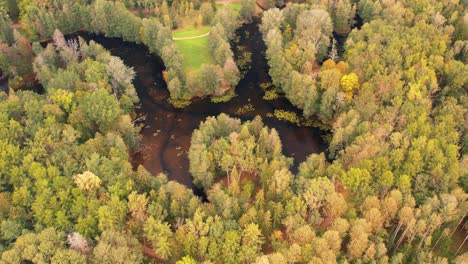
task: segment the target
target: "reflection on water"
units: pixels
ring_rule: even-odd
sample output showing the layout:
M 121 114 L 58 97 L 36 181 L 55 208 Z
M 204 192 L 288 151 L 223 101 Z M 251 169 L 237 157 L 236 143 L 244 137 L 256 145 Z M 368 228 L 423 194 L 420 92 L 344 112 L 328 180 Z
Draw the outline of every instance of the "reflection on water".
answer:
M 310 154 L 324 151 L 327 147 L 321 137 L 322 133 L 318 128 L 300 127 L 266 116 L 273 113 L 275 109 L 282 109 L 301 113 L 283 97 L 270 101 L 263 100 L 263 91 L 259 84 L 270 81 L 267 63 L 264 57 L 265 47 L 258 29 L 258 20 L 244 26 L 237 31 L 240 40 L 238 45 L 247 47 L 252 53 L 252 64 L 250 69 L 236 87 L 237 96 L 227 103 L 211 103 L 208 98 L 196 100 L 189 106 L 183 109 L 176 109 L 167 102 L 169 95 L 162 77 L 164 66 L 161 59 L 151 54 L 145 46 L 126 42 L 116 38 L 108 38 L 98 35 L 81 33 L 81 36 L 87 40 L 93 40 L 101 44 L 114 55 L 122 58 L 126 65 L 133 67 L 136 73 L 134 83 L 141 102 L 139 113 L 147 115 L 141 132 L 142 138 L 140 151 L 131 155 L 134 166 L 142 165 L 154 175 L 164 171 L 171 180 L 175 180 L 192 188 L 192 179 L 189 173 L 189 164 L 187 153 L 190 146 L 190 140 L 192 132 L 206 117 L 218 115 L 223 112 L 243 120 L 252 119 L 257 115 L 261 116 L 265 124 L 278 130 L 282 142 L 284 155 L 293 157 L 295 161 L 294 169 Z M 236 114 L 237 110 L 247 104 L 252 104 L 253 110 L 240 115 Z

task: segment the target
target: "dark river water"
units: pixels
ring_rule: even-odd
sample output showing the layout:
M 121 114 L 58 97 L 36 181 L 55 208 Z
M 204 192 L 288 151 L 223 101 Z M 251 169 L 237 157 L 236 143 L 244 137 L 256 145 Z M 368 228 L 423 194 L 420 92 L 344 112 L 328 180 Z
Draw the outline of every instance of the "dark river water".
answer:
M 197 99 L 189 106 L 182 109 L 175 108 L 168 102 L 169 94 L 162 76 L 164 65 L 160 58 L 150 53 L 145 46 L 133 43 L 125 42 L 117 38 L 107 38 L 101 35 L 82 33 L 78 34 L 87 40 L 93 40 L 102 45 L 114 55 L 119 57 L 129 66 L 133 67 L 136 73 L 134 82 L 141 104 L 138 113 L 147 115 L 141 131 L 141 149 L 137 152 L 132 154 L 132 162 L 134 166 L 142 165 L 154 175 L 162 172 L 166 173 L 171 180 L 175 180 L 189 187 L 193 187 L 189 167 L 188 153 L 192 131 L 198 127 L 201 121 L 205 120 L 208 116 L 215 116 L 221 113 L 225 113 L 243 120 L 248 120 L 260 115 L 266 125 L 276 129 L 279 133 L 283 146 L 283 153 L 295 160 L 293 170 L 310 154 L 325 151 L 327 146 L 322 137 L 324 133 L 317 128 L 305 127 L 299 127 L 288 122 L 280 121 L 271 116 L 276 108 L 301 113 L 283 97 L 271 101 L 263 100 L 264 91 L 259 84 L 271 81 L 268 72 L 268 67 L 264 54 L 266 48 L 258 29 L 258 20 L 241 27 L 237 32 L 239 39 L 238 44 L 233 48 L 237 57 L 239 47 L 244 46 L 252 53 L 251 68 L 245 75 L 236 88 L 236 97 L 225 103 L 212 103 L 209 98 Z M 238 110 L 248 104 L 252 105 L 252 110 L 239 114 Z

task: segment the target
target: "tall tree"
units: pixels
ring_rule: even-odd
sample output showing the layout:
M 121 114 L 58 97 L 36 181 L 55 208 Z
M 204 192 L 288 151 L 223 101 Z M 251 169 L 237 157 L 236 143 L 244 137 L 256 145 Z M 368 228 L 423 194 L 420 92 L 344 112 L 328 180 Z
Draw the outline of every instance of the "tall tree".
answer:
M 141 263 L 143 260 L 142 247 L 138 240 L 130 234 L 122 232 L 113 231 L 109 230 L 102 233 L 98 240 L 98 242 L 96 246 L 93 250 L 92 258 L 94 262 L 99 263 Z
M 250 21 L 255 14 L 257 6 L 255 1 L 253 0 L 241 0 L 241 5 L 239 13 L 241 19 L 248 21 Z
M 315 47 L 317 51 L 317 59 L 320 60 L 324 59 L 327 53 L 327 50 L 330 45 L 330 39 L 333 29 L 332 21 L 327 11 L 320 9 L 313 9 L 302 12 L 298 15 L 296 23 L 295 36 L 299 43 L 304 42 L 311 42 Z

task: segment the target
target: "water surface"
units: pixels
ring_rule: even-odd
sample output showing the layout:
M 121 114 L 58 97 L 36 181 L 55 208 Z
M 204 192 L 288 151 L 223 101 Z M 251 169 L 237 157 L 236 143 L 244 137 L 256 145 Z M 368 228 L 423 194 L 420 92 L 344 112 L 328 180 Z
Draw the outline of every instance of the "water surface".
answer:
M 136 75 L 134 82 L 141 104 L 138 113 L 146 116 L 141 133 L 141 149 L 132 155 L 132 162 L 134 166 L 142 165 L 154 175 L 162 172 L 166 173 L 171 180 L 175 180 L 189 187 L 193 187 L 189 167 L 188 153 L 192 131 L 198 127 L 201 121 L 205 120 L 208 116 L 214 116 L 224 113 L 246 120 L 253 119 L 256 115 L 260 115 L 266 125 L 277 130 L 282 141 L 284 154 L 294 158 L 295 162 L 293 170 L 296 170 L 298 163 L 304 161 L 309 154 L 325 151 L 326 145 L 322 138 L 323 132 L 316 128 L 306 127 L 299 127 L 287 122 L 280 121 L 271 116 L 276 108 L 301 113 L 298 109 L 292 106 L 286 98 L 282 97 L 272 101 L 263 100 L 264 92 L 259 84 L 271 81 L 268 72 L 268 67 L 264 54 L 266 48 L 258 28 L 258 20 L 245 25 L 237 31 L 239 38 L 238 43 L 233 47 L 236 57 L 240 54 L 239 50 L 241 46 L 245 46 L 252 53 L 251 68 L 245 75 L 236 88 L 237 96 L 227 103 L 212 103 L 209 98 L 197 99 L 188 107 L 181 109 L 174 108 L 168 101 L 169 94 L 162 76 L 164 65 L 160 58 L 150 53 L 144 45 L 126 42 L 116 38 L 107 38 L 101 35 L 82 33 L 78 34 L 87 40 L 93 40 L 102 45 L 114 55 L 122 58 L 125 64 L 134 68 Z M 253 110 L 239 114 L 239 109 L 248 104 L 252 106 Z

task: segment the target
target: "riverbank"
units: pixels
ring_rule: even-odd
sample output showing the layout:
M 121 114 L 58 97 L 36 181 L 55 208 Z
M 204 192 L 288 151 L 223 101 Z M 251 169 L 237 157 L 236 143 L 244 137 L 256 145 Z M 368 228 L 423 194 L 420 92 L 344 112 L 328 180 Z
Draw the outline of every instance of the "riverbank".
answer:
M 168 102 L 169 96 L 162 73 L 165 68 L 160 58 L 151 54 L 145 46 L 133 43 L 125 42 L 117 38 L 107 38 L 101 35 L 87 34 L 79 34 L 88 40 L 93 40 L 101 44 L 114 55 L 123 59 L 126 65 L 134 67 L 137 76 L 134 81 L 140 100 L 139 115 L 146 115 L 141 132 L 141 149 L 131 155 L 133 167 L 141 165 L 154 175 L 165 172 L 171 180 L 175 180 L 187 186 L 192 188 L 192 179 L 189 172 L 189 164 L 187 153 L 189 148 L 192 131 L 209 116 L 215 116 L 221 113 L 225 113 L 243 120 L 252 119 L 259 114 L 266 125 L 277 130 L 283 143 L 283 151 L 285 155 L 294 158 L 294 172 L 299 163 L 305 160 L 308 155 L 325 151 L 327 146 L 322 137 L 325 133 L 316 128 L 300 126 L 276 119 L 273 114 L 278 109 L 290 111 L 301 115 L 301 111 L 291 105 L 287 99 L 282 97 L 269 101 L 263 99 L 264 91 L 259 84 L 271 82 L 268 72 L 268 66 L 264 55 L 265 47 L 258 29 L 258 19 L 240 28 L 237 32 L 239 40 L 234 47 L 234 51 L 236 59 L 241 55 L 242 50 L 247 50 L 251 55 L 251 66 L 237 86 L 236 91 L 237 96 L 225 103 L 212 103 L 209 98 L 196 99 L 188 107 L 180 109 L 174 107 Z M 244 108 L 248 111 L 238 111 Z

